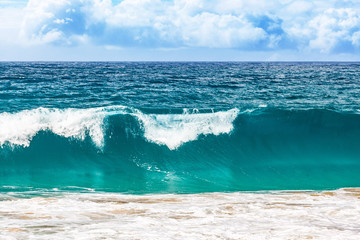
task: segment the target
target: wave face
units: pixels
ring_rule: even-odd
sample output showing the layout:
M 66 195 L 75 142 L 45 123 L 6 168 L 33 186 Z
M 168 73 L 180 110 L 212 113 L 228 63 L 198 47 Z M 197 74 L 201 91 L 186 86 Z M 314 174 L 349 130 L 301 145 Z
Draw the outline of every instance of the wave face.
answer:
M 158 113 L 147 113 L 138 109 L 124 106 L 111 106 L 80 109 L 39 108 L 12 113 L 4 112 L 0 114 L 0 181 L 3 186 L 15 186 L 47 188 L 68 188 L 72 186 L 96 189 L 106 191 L 116 191 L 133 193 L 162 192 L 185 192 L 257 190 L 308 189 L 331 189 L 343 187 L 356 187 L 360 185 L 360 115 L 354 112 L 348 113 L 325 110 L 284 110 L 273 108 L 260 108 L 249 110 L 240 110 L 236 108 L 220 111 L 185 110 L 181 113 L 169 113 L 169 110 Z

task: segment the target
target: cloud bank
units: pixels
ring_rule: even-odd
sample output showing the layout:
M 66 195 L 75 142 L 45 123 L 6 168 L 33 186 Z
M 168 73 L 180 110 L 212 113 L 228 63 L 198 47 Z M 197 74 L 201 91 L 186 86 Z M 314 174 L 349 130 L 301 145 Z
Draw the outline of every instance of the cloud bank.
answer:
M 110 48 L 125 48 L 138 47 L 158 49 L 189 48 L 235 49 L 246 51 L 266 51 L 289 50 L 325 53 L 355 53 L 360 51 L 360 2 L 353 0 L 342 1 L 332 0 L 305 1 L 287 0 L 268 1 L 264 0 L 126 0 L 119 1 L 103 0 L 29 0 L 24 10 L 23 19 L 20 31 L 23 44 L 63 46 L 76 46 L 88 44 Z

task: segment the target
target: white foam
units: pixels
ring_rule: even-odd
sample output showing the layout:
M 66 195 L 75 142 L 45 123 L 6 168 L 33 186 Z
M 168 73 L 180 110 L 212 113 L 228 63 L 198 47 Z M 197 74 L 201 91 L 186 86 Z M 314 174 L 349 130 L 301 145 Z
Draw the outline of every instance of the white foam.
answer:
M 202 134 L 206 135 L 211 134 L 218 135 L 224 133 L 230 133 L 233 128 L 233 122 L 239 112 L 238 108 L 227 111 L 201 114 L 197 110 L 190 113 L 184 110 L 184 114 L 145 114 L 138 110 L 122 106 L 111 106 L 109 107 L 104 107 L 84 109 L 77 109 L 71 108 L 67 109 L 45 108 L 39 108 L 30 110 L 26 110 L 16 113 L 0 113 L 0 147 L 6 144 L 28 147 L 31 141 L 36 134 L 41 131 L 50 131 L 63 137 L 84 140 L 87 135 L 90 136 L 95 145 L 101 149 L 104 145 L 104 120 L 107 116 L 119 114 L 131 114 L 139 120 L 144 130 L 144 135 L 147 140 L 162 145 L 167 145 L 171 150 L 175 149 L 184 143 L 195 140 Z
M 79 109 L 67 109 L 43 108 L 42 107 L 32 110 L 26 110 L 16 113 L 0 113 L 0 147 L 5 144 L 18 145 L 28 147 L 33 137 L 40 131 L 44 131 L 48 130 L 60 136 L 69 137 L 84 140 L 87 133 L 91 138 L 96 146 L 100 147 L 104 145 L 103 122 L 105 115 L 103 108 Z
M 131 239 L 281 239 L 319 239 L 323 240 L 334 239 L 340 240 L 347 239 L 359 239 L 360 227 L 359 217 L 360 213 L 359 189 L 342 189 L 334 191 L 326 192 L 296 192 L 248 193 L 244 192 L 179 195 L 168 194 L 158 195 L 126 195 L 114 193 L 56 193 L 49 197 L 14 198 L 9 194 L 0 195 L 0 239 Z
M 161 145 L 165 145 L 172 150 L 177 148 L 184 143 L 195 140 L 202 134 L 204 135 L 211 134 L 217 135 L 225 133 L 230 133 L 233 129 L 233 123 L 239 112 L 237 108 L 226 111 L 222 111 L 213 113 L 199 113 L 195 112 L 190 114 L 189 111 L 184 111 L 184 114 L 144 114 L 139 111 L 134 115 L 138 118 L 142 125 L 144 130 L 144 135 L 147 140 Z

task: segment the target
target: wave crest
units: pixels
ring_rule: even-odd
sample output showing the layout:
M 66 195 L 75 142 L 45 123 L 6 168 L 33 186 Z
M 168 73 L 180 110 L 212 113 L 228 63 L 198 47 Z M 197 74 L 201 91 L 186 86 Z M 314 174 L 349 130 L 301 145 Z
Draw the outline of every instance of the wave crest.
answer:
M 191 113 L 185 112 L 182 114 L 146 114 L 137 109 L 130 108 L 123 106 L 113 106 L 109 107 L 104 107 L 84 109 L 77 109 L 71 108 L 67 109 L 45 108 L 41 107 L 36 109 L 26 110 L 16 113 L 0 113 L 0 146 L 7 144 L 28 147 L 33 137 L 40 131 L 50 131 L 60 136 L 82 140 L 88 135 L 99 149 L 105 145 L 105 131 L 104 118 L 114 115 L 130 114 L 138 120 L 144 131 L 144 137 L 149 141 L 161 145 L 165 145 L 172 150 L 182 145 L 183 143 L 195 140 L 202 134 L 206 135 L 211 134 L 218 135 L 222 133 L 230 133 L 233 128 L 233 122 L 239 112 L 236 108 L 231 110 L 212 113 Z
M 160 145 L 165 145 L 172 150 L 177 148 L 184 143 L 195 140 L 202 134 L 205 135 L 209 134 L 218 135 L 224 133 L 230 133 L 233 129 L 233 122 L 240 111 L 236 108 L 227 111 L 211 113 L 194 113 L 190 114 L 186 112 L 183 114 L 144 114 L 140 112 L 134 115 L 139 119 L 143 127 L 145 139 Z
M 97 109 L 65 109 L 43 108 L 42 107 L 32 110 L 25 110 L 18 113 L 11 114 L 9 113 L 0 113 L 0 145 L 2 146 L 7 143 L 14 145 L 18 145 L 28 147 L 33 137 L 40 131 L 51 131 L 56 134 L 67 138 L 72 137 L 78 139 L 84 140 L 87 133 L 96 145 L 100 147 L 104 144 L 103 125 L 103 120 L 106 115 Z

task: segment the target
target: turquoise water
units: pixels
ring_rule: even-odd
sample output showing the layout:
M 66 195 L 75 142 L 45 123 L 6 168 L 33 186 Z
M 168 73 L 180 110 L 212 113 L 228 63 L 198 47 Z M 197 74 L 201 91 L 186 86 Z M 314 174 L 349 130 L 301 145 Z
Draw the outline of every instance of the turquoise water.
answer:
M 91 189 L 103 191 L 134 193 L 184 193 L 270 190 L 329 189 L 360 186 L 360 64 L 354 63 L 0 63 L 0 191 L 8 191 L 29 189 Z

